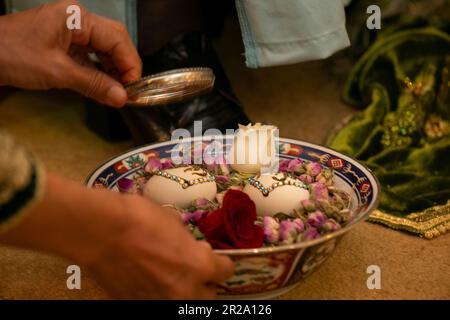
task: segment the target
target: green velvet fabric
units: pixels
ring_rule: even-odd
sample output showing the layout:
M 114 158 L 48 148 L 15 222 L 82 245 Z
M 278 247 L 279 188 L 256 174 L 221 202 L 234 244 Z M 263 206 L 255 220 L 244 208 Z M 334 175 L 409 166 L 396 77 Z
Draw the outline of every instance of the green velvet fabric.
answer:
M 365 108 L 362 112 L 349 121 L 333 138 L 330 147 L 362 161 L 372 169 L 382 185 L 382 194 L 380 208 L 383 212 L 403 217 L 413 212 L 419 212 L 438 204 L 445 204 L 450 198 L 450 135 L 449 131 L 450 109 L 449 77 L 450 61 L 450 36 L 444 31 L 431 27 L 423 28 L 399 28 L 382 33 L 354 66 L 345 85 L 343 97 L 347 103 Z

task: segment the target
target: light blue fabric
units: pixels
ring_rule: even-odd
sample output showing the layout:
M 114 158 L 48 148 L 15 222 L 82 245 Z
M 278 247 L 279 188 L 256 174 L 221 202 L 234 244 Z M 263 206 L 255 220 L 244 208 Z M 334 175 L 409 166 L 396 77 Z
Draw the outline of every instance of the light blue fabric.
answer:
M 129 33 L 136 45 L 137 43 L 137 0 L 79 0 L 80 3 L 90 11 L 103 16 L 122 22 L 127 25 Z M 51 0 L 6 0 L 6 7 L 9 12 L 13 12 L 25 10 L 33 8 L 45 3 L 52 2 Z
M 326 58 L 337 51 L 346 47 L 350 44 L 345 27 L 345 18 L 344 5 L 348 4 L 350 0 L 236 0 L 237 8 L 245 47 L 246 63 L 248 67 L 254 68 L 279 65 Z M 94 12 L 123 22 L 128 26 L 130 34 L 137 45 L 137 11 L 136 0 L 79 0 L 85 7 Z M 9 9 L 14 11 L 28 9 L 49 1 L 50 0 L 6 0 Z
M 237 8 L 245 47 L 246 63 L 248 67 L 253 68 L 295 63 L 299 62 L 326 58 L 337 51 L 351 45 L 345 27 L 345 17 L 344 6 L 349 1 L 341 0 L 236 0 Z

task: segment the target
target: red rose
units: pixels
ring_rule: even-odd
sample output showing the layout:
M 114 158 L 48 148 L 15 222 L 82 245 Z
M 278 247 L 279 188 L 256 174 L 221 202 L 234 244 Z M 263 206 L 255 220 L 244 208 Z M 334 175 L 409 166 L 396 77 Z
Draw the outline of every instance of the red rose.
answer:
M 255 205 L 248 195 L 240 191 L 234 190 L 230 190 L 225 194 L 222 207 L 212 212 L 198 221 L 198 227 L 212 247 L 218 249 L 232 249 L 237 248 L 241 249 L 250 248 L 258 248 L 263 246 L 263 227 L 254 224 L 257 218 Z

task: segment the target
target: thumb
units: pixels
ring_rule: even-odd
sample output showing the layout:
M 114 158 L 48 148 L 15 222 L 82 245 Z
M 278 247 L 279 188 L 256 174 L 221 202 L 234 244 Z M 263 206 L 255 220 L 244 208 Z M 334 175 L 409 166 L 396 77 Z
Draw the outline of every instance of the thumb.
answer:
M 69 88 L 85 96 L 93 99 L 100 103 L 115 107 L 123 107 L 127 100 L 127 93 L 122 84 L 117 81 L 105 73 L 93 67 L 88 67 L 80 65 L 74 62 L 71 62 L 71 78 L 69 82 Z

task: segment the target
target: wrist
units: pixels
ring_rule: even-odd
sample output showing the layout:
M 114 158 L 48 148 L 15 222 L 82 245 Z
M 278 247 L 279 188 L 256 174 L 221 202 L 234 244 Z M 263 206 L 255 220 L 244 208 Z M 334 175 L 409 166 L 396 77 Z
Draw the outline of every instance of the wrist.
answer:
M 94 262 L 102 258 L 105 252 L 109 252 L 114 247 L 117 240 L 127 227 L 126 207 L 125 202 L 122 196 L 111 191 L 99 190 L 93 190 L 72 182 L 64 183 L 71 189 L 66 191 L 66 198 L 63 204 L 56 206 L 62 208 L 66 207 L 66 210 L 60 210 L 60 218 L 56 224 L 61 226 L 61 232 L 55 233 L 51 250 L 58 254 L 83 265 L 90 265 Z
M 83 265 L 89 264 L 99 258 L 103 252 L 113 245 L 116 236 L 122 233 L 127 226 L 124 201 L 120 195 L 107 191 L 91 190 L 70 181 L 65 180 L 49 173 L 43 197 L 27 214 L 18 225 L 3 235 L 0 240 L 7 244 L 53 253 L 77 262 Z
M 74 206 L 73 220 L 74 224 L 69 227 L 70 239 L 66 245 L 62 245 L 59 249 L 62 255 L 83 265 L 89 266 L 99 260 L 107 253 L 115 249 L 120 238 L 128 229 L 130 218 L 126 206 L 126 197 L 110 191 L 100 190 L 93 190 L 84 188 L 84 194 L 81 198 L 85 201 L 82 209 L 78 205 Z

